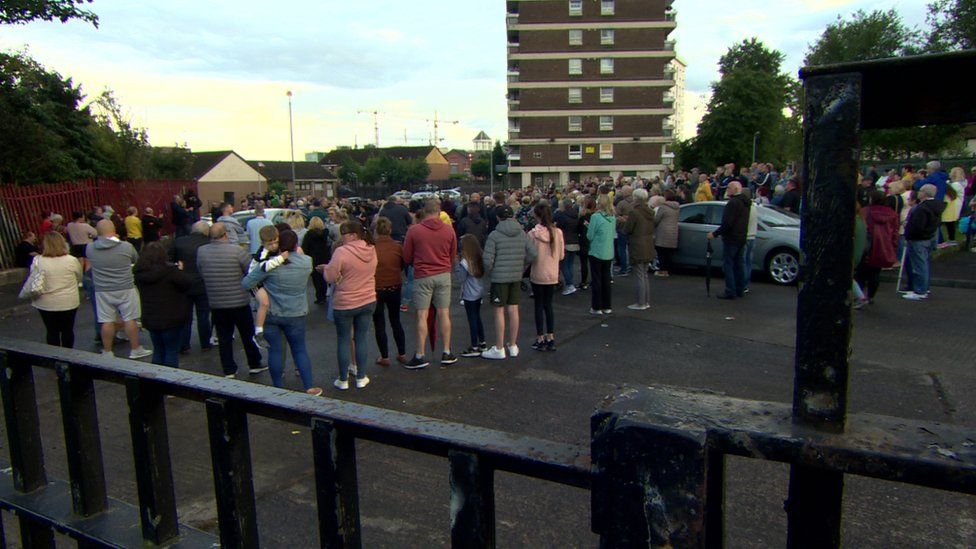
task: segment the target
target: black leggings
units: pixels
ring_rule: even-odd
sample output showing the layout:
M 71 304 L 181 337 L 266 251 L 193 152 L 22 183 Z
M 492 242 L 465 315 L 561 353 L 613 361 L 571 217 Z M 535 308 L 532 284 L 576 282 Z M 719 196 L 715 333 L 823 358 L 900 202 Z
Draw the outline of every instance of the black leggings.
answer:
M 581 244 L 580 249 L 577 253 L 580 261 L 580 285 L 586 285 L 589 279 L 588 250 L 588 246 Z
M 589 258 L 592 278 L 591 299 L 591 307 L 595 310 L 611 310 L 611 270 L 612 260 L 603 260 L 590 256 Z
M 873 299 L 877 293 L 879 287 L 881 268 L 870 266 L 863 262 L 857 267 L 856 276 L 857 281 L 862 287 L 866 293 L 869 299 Z
M 659 269 L 666 272 L 670 271 L 672 263 L 672 255 L 675 250 L 674 248 L 668 248 L 656 246 L 657 257 L 659 261 Z
M 377 302 L 373 314 L 374 331 L 377 344 L 382 358 L 389 358 L 389 348 L 385 325 L 384 309 L 388 312 L 395 342 L 399 355 L 405 355 L 405 335 L 400 319 L 401 286 L 394 289 L 377 290 Z
M 545 334 L 554 334 L 554 326 L 553 299 L 557 285 L 553 284 L 547 284 L 545 285 L 532 283 L 533 296 L 534 302 L 534 313 L 537 335 L 541 337 Z M 545 326 L 546 330 L 542 330 Z
M 942 222 L 946 229 L 947 237 L 947 241 L 954 241 L 956 238 L 956 222 Z
M 68 348 L 73 348 L 74 342 L 74 334 L 73 330 L 77 308 L 64 311 L 52 311 L 38 310 L 46 328 L 46 344 Z

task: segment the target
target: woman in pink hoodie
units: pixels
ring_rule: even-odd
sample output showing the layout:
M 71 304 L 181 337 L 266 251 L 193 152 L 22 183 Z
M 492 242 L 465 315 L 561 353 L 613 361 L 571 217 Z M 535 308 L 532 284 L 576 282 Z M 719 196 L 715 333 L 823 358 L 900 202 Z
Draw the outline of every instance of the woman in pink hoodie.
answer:
M 536 247 L 537 255 L 531 265 L 530 276 L 535 306 L 535 319 L 537 338 L 532 348 L 539 351 L 555 351 L 554 330 L 553 298 L 559 279 L 559 263 L 564 257 L 564 241 L 562 231 L 554 225 L 550 205 L 545 201 L 539 201 L 532 211 L 537 223 L 528 233 L 531 243 Z
M 376 302 L 375 279 L 377 256 L 370 236 L 358 221 L 345 221 L 340 227 L 340 245 L 333 254 L 332 259 L 323 269 L 326 281 L 335 285 L 333 300 L 334 316 L 338 339 L 337 350 L 339 377 L 334 383 L 335 387 L 341 390 L 349 389 L 349 374 L 356 376 L 355 383 L 357 388 L 364 388 L 370 382 L 364 371 L 367 363 L 368 337 Z M 350 349 L 353 331 L 360 344 L 355 347 L 357 371 L 350 371 Z

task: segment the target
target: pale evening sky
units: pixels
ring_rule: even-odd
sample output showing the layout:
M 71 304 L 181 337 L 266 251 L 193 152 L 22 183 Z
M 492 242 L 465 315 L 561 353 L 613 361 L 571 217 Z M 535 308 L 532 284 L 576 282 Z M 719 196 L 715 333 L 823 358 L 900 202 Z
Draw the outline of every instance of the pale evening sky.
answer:
M 233 149 L 248 159 L 289 159 L 287 90 L 293 91 L 295 159 L 303 159 L 305 152 L 374 141 L 372 117 L 356 111 L 379 109 L 381 146 L 404 145 L 426 144 L 433 131 L 429 120 L 438 112 L 443 147 L 472 148 L 471 140 L 480 129 L 497 139 L 506 139 L 506 63 L 505 2 L 500 0 L 360 0 L 353 2 L 298 0 L 276 3 L 235 0 L 136 2 L 129 0 L 97 0 L 89 6 L 100 16 L 100 29 L 76 21 L 68 24 L 38 22 L 23 26 L 0 26 L 0 49 L 25 50 L 49 68 L 73 78 L 91 97 L 110 87 L 138 125 L 148 128 L 153 145 L 186 144 L 195 151 Z M 924 26 L 924 0 L 675 0 L 679 26 L 674 35 L 679 56 L 688 64 L 686 134 L 694 132 L 704 95 L 717 77 L 717 60 L 731 44 L 754 35 L 786 54 L 785 70 L 795 74 L 808 46 L 838 14 L 848 15 L 858 9 L 897 9 L 909 26 Z

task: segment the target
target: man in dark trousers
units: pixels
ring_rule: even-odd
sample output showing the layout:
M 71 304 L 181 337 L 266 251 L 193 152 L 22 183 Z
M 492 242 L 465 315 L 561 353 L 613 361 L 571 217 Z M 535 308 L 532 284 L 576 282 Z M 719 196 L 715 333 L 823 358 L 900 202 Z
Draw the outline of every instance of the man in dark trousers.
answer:
M 716 297 L 729 300 L 745 296 L 746 281 L 742 256 L 746 242 L 750 205 L 749 201 L 741 194 L 742 186 L 738 181 L 731 181 L 728 186 L 726 193 L 729 198 L 724 208 L 720 227 L 713 232 L 708 233 L 707 238 L 712 239 L 716 236 L 721 236 L 723 245 L 723 274 L 725 282 L 725 292 Z
M 210 226 L 204 221 L 199 221 L 192 225 L 190 234 L 175 239 L 169 250 L 170 260 L 175 263 L 182 262 L 184 274 L 192 280 L 192 285 L 187 294 L 193 305 L 181 336 L 181 354 L 190 351 L 192 317 L 194 308 L 196 312 L 198 338 L 201 349 L 205 351 L 212 349 L 211 340 L 211 331 L 210 310 L 203 279 L 197 267 L 197 254 L 199 248 L 210 243 Z

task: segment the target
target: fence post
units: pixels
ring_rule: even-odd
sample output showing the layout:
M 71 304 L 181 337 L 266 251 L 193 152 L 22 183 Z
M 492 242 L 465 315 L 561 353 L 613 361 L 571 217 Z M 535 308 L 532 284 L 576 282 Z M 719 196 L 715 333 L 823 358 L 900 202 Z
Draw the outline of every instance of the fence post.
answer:
M 141 526 L 144 540 L 158 546 L 179 535 L 179 530 L 170 456 L 168 442 L 168 434 L 164 400 L 164 395 L 152 384 L 134 377 L 126 377 L 126 390 L 129 412 L 130 429 L 138 490 Z
M 853 249 L 861 106 L 861 74 L 847 73 L 805 78 L 804 154 L 802 167 L 801 244 L 802 253 L 801 286 L 798 296 L 793 413 L 794 422 L 830 432 L 843 432 L 846 423 L 851 327 L 850 293 L 853 277 Z M 840 524 L 844 475 L 795 465 L 791 469 L 789 497 L 786 507 L 789 525 L 788 547 L 836 547 L 840 545 Z
M 12 473 L 15 489 L 25 494 L 43 488 L 47 484 L 38 416 L 32 367 L 27 356 L 0 351 L 0 397 L 2 397 Z M 21 516 L 19 522 L 22 546 L 27 547 L 54 547 L 53 531 L 50 527 Z
M 331 548 L 352 548 L 361 547 L 361 528 L 358 501 L 358 484 L 356 464 L 355 439 L 351 436 L 346 434 L 331 421 L 319 418 L 313 418 L 311 424 L 321 547 Z
M 470 547 L 491 548 L 495 547 L 495 510 L 493 476 L 493 470 L 476 454 L 453 450 L 449 451 L 450 470 L 452 547 Z
M 258 547 L 258 534 L 246 413 L 241 408 L 239 404 L 222 399 L 212 398 L 207 400 L 206 404 L 221 545 L 222 547 L 243 548 Z
M 73 509 L 76 514 L 87 517 L 106 510 L 108 505 L 94 386 L 91 377 L 81 369 L 62 362 L 56 362 L 55 367 L 58 378 L 60 402 L 72 496 Z
M 594 477 L 592 492 L 593 531 L 601 536 L 601 548 L 660 547 L 700 547 L 721 545 L 721 538 L 705 532 L 710 508 L 706 504 L 706 498 L 716 492 L 707 488 L 709 462 L 705 431 L 644 424 L 613 413 L 603 411 L 595 413 L 591 421 L 591 454 Z

